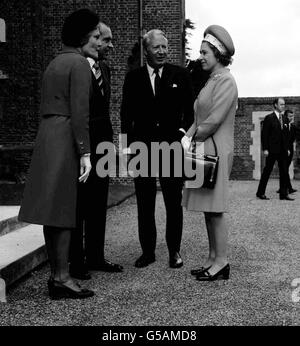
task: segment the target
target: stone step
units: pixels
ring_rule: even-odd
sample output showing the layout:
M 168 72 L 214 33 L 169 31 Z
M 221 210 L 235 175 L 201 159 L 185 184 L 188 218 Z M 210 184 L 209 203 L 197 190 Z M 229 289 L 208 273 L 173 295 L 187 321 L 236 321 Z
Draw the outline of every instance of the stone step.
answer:
M 20 207 L 18 206 L 1 206 L 0 209 L 0 236 L 2 236 L 10 232 L 18 229 L 27 225 L 29 225 L 27 223 L 23 222 L 19 222 L 17 217 Z
M 17 217 L 20 206 L 10 206 L 0 205 L 0 275 L 5 281 L 6 286 L 10 285 L 26 274 L 33 270 L 39 265 L 43 263 L 47 260 L 47 256 L 42 228 L 42 226 L 23 223 L 18 221 Z M 108 204 L 108 208 L 116 206 L 134 194 L 134 186 L 111 185 L 109 189 Z
M 30 224 L 8 233 L 0 237 L 0 275 L 4 280 L 7 286 L 19 279 L 23 276 L 31 271 L 36 267 L 47 260 L 47 256 L 42 228 L 40 225 L 32 225 Z

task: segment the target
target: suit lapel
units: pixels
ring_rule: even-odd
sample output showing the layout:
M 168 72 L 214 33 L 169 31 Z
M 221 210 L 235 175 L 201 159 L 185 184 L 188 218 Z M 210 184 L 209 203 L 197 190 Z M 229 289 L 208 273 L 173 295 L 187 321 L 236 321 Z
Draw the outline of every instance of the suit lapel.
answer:
M 102 62 L 100 62 L 100 66 L 103 80 L 103 84 L 104 96 L 108 97 L 110 90 L 110 82 L 108 74 L 108 69 L 106 68 L 105 67 Z

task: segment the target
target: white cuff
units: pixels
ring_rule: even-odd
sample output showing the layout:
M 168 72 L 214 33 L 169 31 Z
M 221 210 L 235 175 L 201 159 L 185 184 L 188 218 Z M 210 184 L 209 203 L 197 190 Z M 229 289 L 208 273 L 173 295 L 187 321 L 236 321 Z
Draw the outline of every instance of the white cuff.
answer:
M 122 154 L 131 154 L 131 148 L 129 147 L 125 148 L 122 149 Z

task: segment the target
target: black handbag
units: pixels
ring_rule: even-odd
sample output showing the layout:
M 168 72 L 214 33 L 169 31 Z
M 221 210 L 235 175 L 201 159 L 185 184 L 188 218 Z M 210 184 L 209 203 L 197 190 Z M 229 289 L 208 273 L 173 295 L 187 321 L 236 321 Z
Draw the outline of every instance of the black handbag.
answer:
M 203 183 L 201 186 L 197 186 L 198 188 L 203 187 L 213 189 L 216 183 L 217 174 L 218 170 L 219 158 L 216 144 L 214 140 L 213 136 L 211 136 L 215 151 L 215 155 L 211 155 L 201 154 L 196 152 L 196 142 L 193 136 L 190 147 L 185 155 L 185 159 L 190 166 L 192 167 L 193 171 L 197 170 L 197 169 L 202 171 L 204 175 L 203 178 Z M 195 176 L 191 177 L 185 177 L 185 180 L 194 180 Z

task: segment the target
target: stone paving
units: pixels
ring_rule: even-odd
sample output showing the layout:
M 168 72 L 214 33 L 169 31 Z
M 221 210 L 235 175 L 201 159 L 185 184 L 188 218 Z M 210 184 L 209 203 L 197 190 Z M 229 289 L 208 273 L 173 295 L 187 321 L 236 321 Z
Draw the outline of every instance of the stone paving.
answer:
M 230 236 L 229 257 L 231 268 L 231 276 L 228 281 L 208 282 L 197 282 L 190 274 L 191 269 L 199 266 L 205 258 L 207 251 L 207 237 L 202 213 L 184 212 L 184 229 L 181 252 L 185 265 L 179 269 L 169 269 L 168 264 L 168 257 L 164 231 L 165 225 L 165 215 L 161 191 L 157 196 L 156 215 L 158 235 L 156 254 L 156 262 L 146 268 L 138 269 L 134 267 L 134 261 L 141 254 L 137 234 L 137 219 L 136 202 L 134 196 L 108 211 L 106 257 L 124 266 L 124 273 L 114 273 L 92 272 L 93 279 L 82 284 L 96 291 L 95 297 L 81 301 L 71 300 L 51 301 L 47 294 L 46 283 L 49 272 L 48 265 L 44 265 L 29 276 L 13 285 L 8 291 L 7 302 L 0 304 L 0 326 L 180 326 L 238 326 L 300 326 L 300 180 L 292 183 L 299 192 L 293 194 L 295 201 L 280 201 L 277 192 L 278 180 L 270 180 L 266 194 L 271 198 L 268 202 L 260 200 L 255 197 L 258 181 L 230 181 L 230 212 L 227 217 Z

